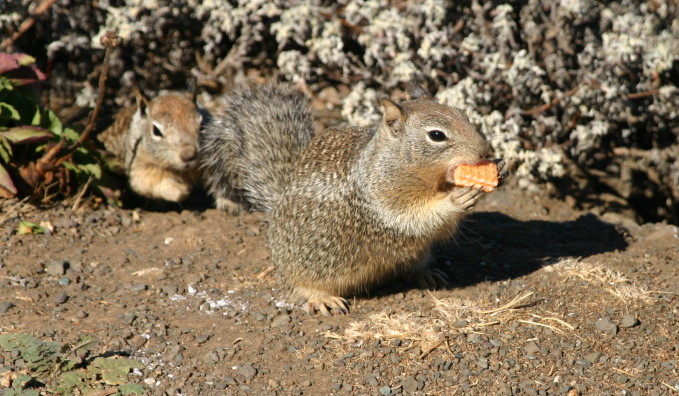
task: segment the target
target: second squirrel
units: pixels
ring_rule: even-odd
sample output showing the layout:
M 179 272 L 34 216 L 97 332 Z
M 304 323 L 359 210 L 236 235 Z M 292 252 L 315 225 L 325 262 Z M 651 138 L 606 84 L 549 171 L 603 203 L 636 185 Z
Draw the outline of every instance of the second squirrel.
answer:
M 98 139 L 103 143 L 107 150 L 121 159 L 131 187 L 140 196 L 174 202 L 184 201 L 190 194 L 194 185 L 199 180 L 198 167 L 198 141 L 201 125 L 206 115 L 204 111 L 197 106 L 193 98 L 183 93 L 164 93 L 149 101 L 140 92 L 136 92 L 137 104 L 123 109 L 116 115 L 115 122 L 99 135 Z

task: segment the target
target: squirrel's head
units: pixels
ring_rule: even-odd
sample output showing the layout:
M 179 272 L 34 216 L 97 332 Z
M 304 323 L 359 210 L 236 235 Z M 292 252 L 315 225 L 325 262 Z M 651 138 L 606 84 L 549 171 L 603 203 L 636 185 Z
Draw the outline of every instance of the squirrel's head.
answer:
M 388 99 L 382 99 L 383 114 L 382 123 L 371 140 L 370 158 L 366 158 L 366 188 L 374 197 L 379 212 L 389 214 L 383 217 L 389 225 L 415 235 L 446 233 L 455 226 L 463 209 L 454 204 L 448 195 L 454 187 L 447 175 L 460 163 L 477 163 L 485 157 L 489 147 L 485 138 L 459 109 L 437 103 L 420 87 L 415 90 L 409 89 L 411 99 L 398 104 Z
M 139 143 L 143 145 L 146 152 L 158 161 L 158 166 L 179 170 L 189 170 L 196 167 L 198 160 L 198 141 L 203 115 L 193 99 L 187 95 L 174 93 L 167 93 L 159 96 L 149 101 L 139 93 L 137 97 L 137 111 L 134 116 L 133 123 L 137 122 L 143 130 Z
M 463 112 L 455 108 L 437 103 L 420 88 L 419 94 L 413 99 L 398 104 L 388 99 L 382 99 L 383 115 L 382 123 L 378 133 L 379 145 L 386 145 L 392 147 L 388 150 L 405 158 L 404 164 L 412 164 L 417 167 L 427 164 L 451 167 L 461 163 L 474 163 L 484 158 L 487 153 L 489 147 L 484 136 L 473 126 Z

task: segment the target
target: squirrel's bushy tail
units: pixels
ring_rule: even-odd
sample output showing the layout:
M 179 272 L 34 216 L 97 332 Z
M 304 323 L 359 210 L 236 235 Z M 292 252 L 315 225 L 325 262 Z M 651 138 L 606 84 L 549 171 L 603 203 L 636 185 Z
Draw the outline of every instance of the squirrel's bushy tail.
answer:
M 302 150 L 308 146 L 315 129 L 307 98 L 288 84 L 271 84 L 240 88 L 226 94 L 220 98 L 219 108 L 201 135 L 201 159 L 205 183 L 209 193 L 214 197 L 218 208 L 226 209 L 224 202 L 237 202 L 253 209 L 270 212 L 290 180 Z

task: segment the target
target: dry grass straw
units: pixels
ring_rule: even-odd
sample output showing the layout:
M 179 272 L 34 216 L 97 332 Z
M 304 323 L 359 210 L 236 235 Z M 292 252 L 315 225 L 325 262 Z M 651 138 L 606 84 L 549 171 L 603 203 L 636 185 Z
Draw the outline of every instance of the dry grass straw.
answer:
M 27 196 L 20 201 L 17 202 L 8 209 L 6 211 L 1 217 L 0 215 L 0 225 L 3 225 L 5 221 L 11 217 L 17 209 L 19 213 L 24 212 L 23 206 L 27 204 L 27 202 L 30 197 Z
M 559 318 L 543 317 L 534 314 L 530 317 L 536 321 L 524 319 L 525 309 L 534 305 L 528 300 L 533 296 L 533 292 L 523 292 L 512 299 L 496 307 L 481 307 L 476 301 L 452 298 L 438 299 L 430 293 L 434 305 L 432 310 L 420 312 L 399 313 L 395 314 L 383 311 L 370 316 L 365 320 L 350 323 L 344 334 L 326 333 L 325 336 L 357 342 L 367 339 L 391 340 L 396 339 L 412 341 L 421 346 L 424 352 L 419 357 L 423 357 L 436 348 L 444 344 L 448 345 L 448 341 L 451 335 L 474 333 L 481 333 L 485 327 L 518 321 L 526 324 L 547 327 L 559 332 L 575 328 Z M 537 321 L 543 321 L 548 323 L 541 323 Z
M 637 301 L 650 302 L 655 300 L 654 294 L 664 293 L 663 292 L 650 290 L 644 285 L 630 279 L 620 272 L 611 269 L 598 262 L 594 263 L 589 263 L 583 262 L 579 259 L 568 259 L 544 268 L 546 272 L 554 272 L 561 275 L 569 277 L 578 278 L 596 287 L 599 287 L 624 302 Z

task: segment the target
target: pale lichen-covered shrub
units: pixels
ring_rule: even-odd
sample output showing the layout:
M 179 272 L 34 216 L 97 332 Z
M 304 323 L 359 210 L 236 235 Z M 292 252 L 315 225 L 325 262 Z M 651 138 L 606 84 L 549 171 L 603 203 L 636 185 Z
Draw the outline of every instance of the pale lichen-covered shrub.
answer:
M 679 9 L 673 0 L 596 2 L 583 0 L 527 0 L 523 2 L 456 2 L 441 0 L 405 1 L 373 0 L 104 0 L 85 4 L 57 2 L 41 38 L 54 54 L 97 54 L 97 37 L 108 29 L 116 29 L 124 40 L 112 68 L 111 86 L 126 97 L 132 84 L 141 84 L 145 89 L 182 88 L 190 74 L 202 76 L 206 71 L 197 67 L 196 53 L 214 67 L 225 59 L 231 69 L 244 73 L 254 70 L 292 81 L 304 82 L 313 93 L 329 85 L 347 85 L 349 93 L 343 97 L 342 116 L 353 124 L 368 125 L 379 119 L 379 96 L 392 94 L 405 81 L 418 77 L 440 101 L 462 108 L 473 123 L 488 135 L 496 155 L 510 160 L 520 184 L 528 187 L 569 177 L 574 166 L 581 170 L 596 169 L 614 176 L 623 172 L 625 150 L 637 164 L 657 170 L 663 190 L 679 191 L 679 132 L 677 124 L 679 64 Z M 27 13 L 28 0 L 0 3 L 0 34 L 14 30 Z M 78 56 L 79 66 L 54 71 L 54 79 L 83 81 L 98 58 Z M 669 195 L 677 206 L 679 193 Z M 87 94 L 89 88 L 81 84 L 78 89 Z

